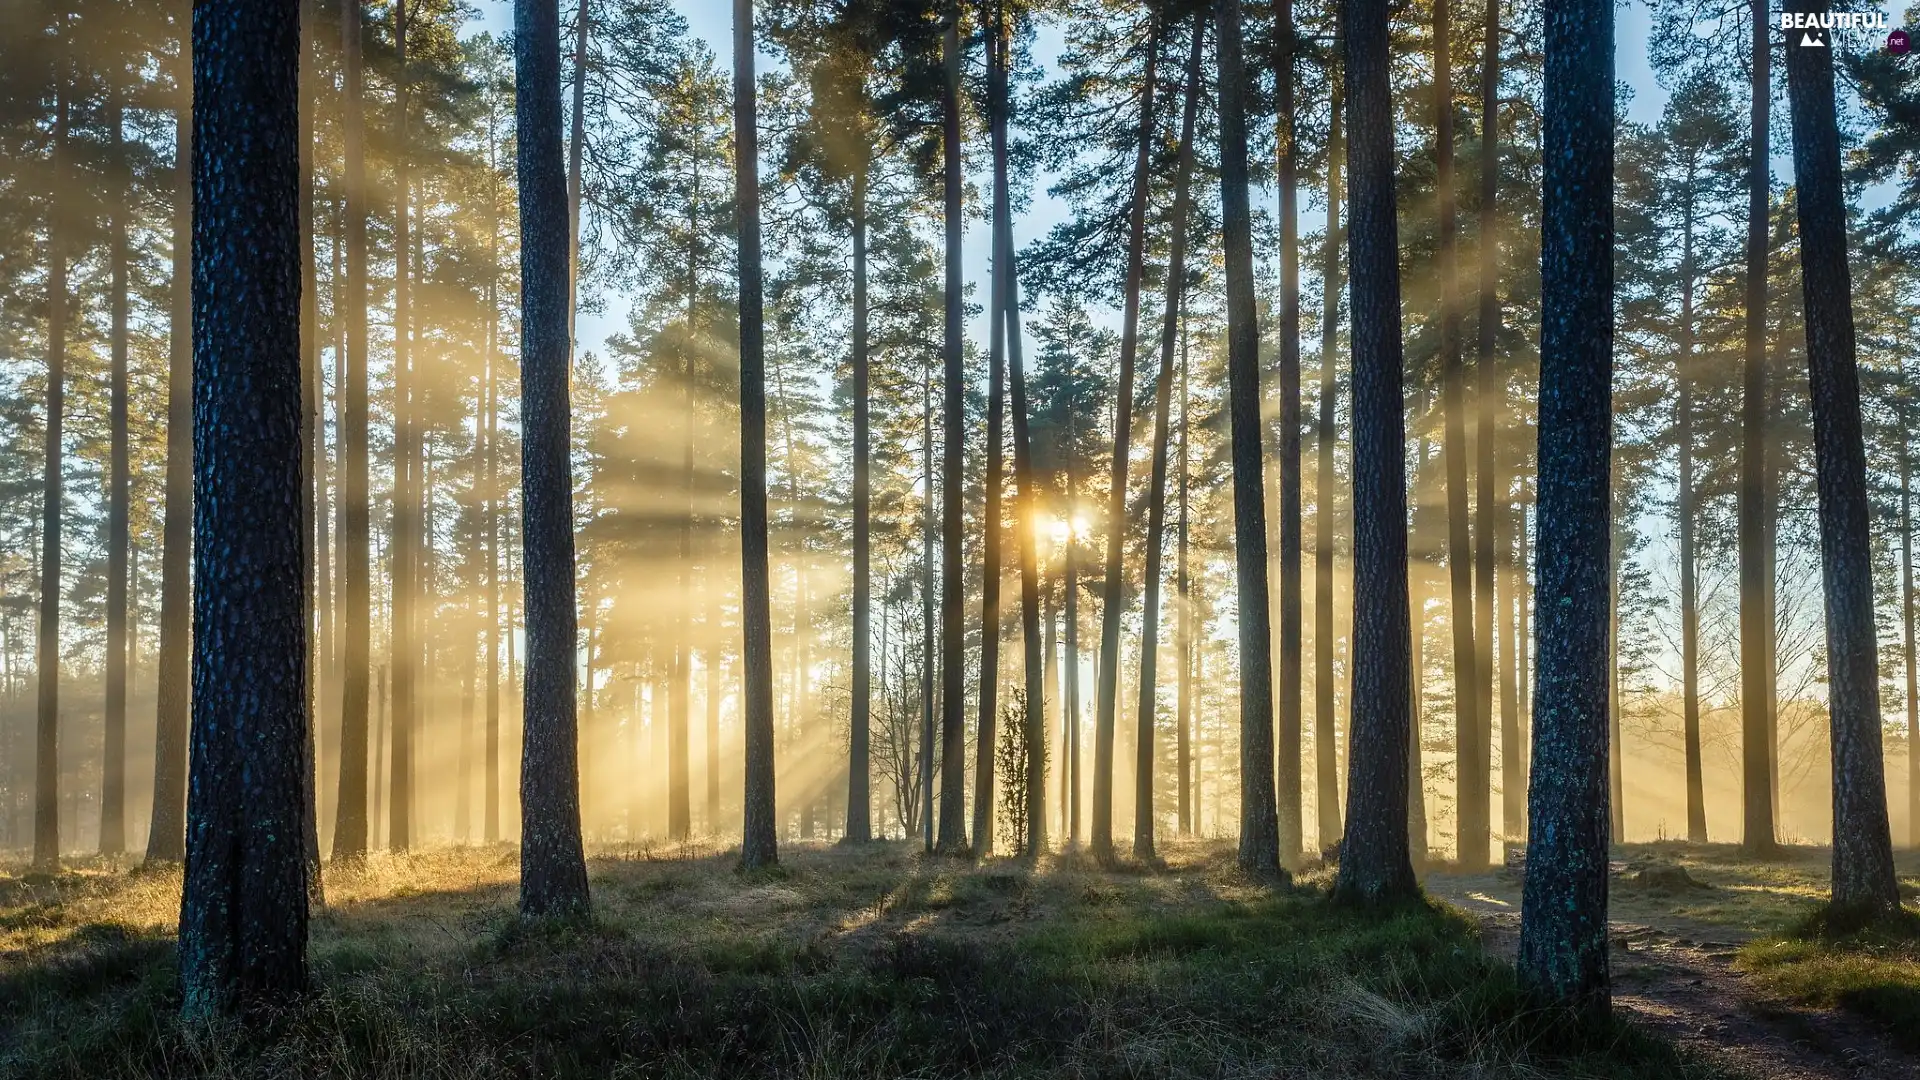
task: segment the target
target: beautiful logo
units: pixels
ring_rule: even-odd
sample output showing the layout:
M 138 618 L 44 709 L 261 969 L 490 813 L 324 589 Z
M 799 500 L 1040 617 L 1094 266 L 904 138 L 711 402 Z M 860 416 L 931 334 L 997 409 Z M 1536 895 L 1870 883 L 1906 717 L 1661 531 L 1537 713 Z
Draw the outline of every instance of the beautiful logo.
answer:
M 1798 32 L 1797 44 L 1802 47 L 1831 47 L 1830 35 L 1833 30 L 1861 30 L 1884 31 L 1889 29 L 1887 15 L 1883 12 L 1783 12 L 1780 16 L 1781 29 L 1788 32 L 1788 40 L 1794 40 L 1793 33 Z M 1893 50 L 1893 40 L 1889 37 L 1889 48 Z M 1904 52 L 1904 47 L 1893 51 Z

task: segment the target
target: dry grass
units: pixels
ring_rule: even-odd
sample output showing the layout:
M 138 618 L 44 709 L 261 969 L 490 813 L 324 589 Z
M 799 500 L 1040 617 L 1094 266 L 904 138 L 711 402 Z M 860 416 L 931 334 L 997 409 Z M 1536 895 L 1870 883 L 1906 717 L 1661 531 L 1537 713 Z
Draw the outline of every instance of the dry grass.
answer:
M 1706 1075 L 1665 1048 L 1625 1029 L 1571 1043 L 1524 1006 L 1505 968 L 1485 958 L 1466 920 L 1434 906 L 1358 915 L 1326 904 L 1323 872 L 1286 891 L 1242 876 L 1221 844 L 1170 844 L 1165 870 L 1102 870 L 1072 857 L 965 865 L 887 843 L 855 851 L 790 845 L 777 872 L 741 876 L 728 853 L 701 847 L 598 853 L 590 865 L 596 915 L 589 925 L 525 925 L 513 915 L 518 853 L 505 847 L 378 857 L 327 877 L 329 907 L 313 921 L 314 990 L 297 1007 L 241 1025 L 192 1030 L 177 1023 L 172 939 L 179 875 L 80 868 L 47 880 L 0 874 L 0 1074 L 11 1076 L 666 1077 L 1425 1077 Z

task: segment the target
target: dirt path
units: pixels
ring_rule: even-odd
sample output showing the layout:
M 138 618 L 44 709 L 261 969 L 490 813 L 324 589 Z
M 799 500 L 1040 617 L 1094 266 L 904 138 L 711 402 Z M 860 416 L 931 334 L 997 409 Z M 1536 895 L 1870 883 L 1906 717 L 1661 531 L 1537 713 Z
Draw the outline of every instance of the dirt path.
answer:
M 1920 1080 L 1920 1065 L 1871 1025 L 1847 1013 L 1782 1002 L 1764 993 L 1732 965 L 1742 945 L 1753 937 L 1749 931 L 1680 916 L 1650 916 L 1649 904 L 1629 904 L 1629 917 L 1612 921 L 1614 1005 L 1637 1023 L 1674 1041 L 1699 1057 L 1740 1074 L 1771 1080 Z M 1429 892 L 1479 919 L 1488 951 L 1511 962 L 1518 950 L 1520 896 L 1515 882 L 1504 875 L 1433 875 L 1425 882 Z

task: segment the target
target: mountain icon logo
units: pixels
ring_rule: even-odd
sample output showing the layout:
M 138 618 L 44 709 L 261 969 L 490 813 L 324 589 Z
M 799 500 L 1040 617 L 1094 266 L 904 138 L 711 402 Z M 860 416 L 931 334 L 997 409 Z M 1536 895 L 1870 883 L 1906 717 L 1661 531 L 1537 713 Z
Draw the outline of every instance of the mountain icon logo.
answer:
M 1800 43 L 1800 47 L 1826 47 L 1827 43 L 1823 37 L 1817 36 L 1811 31 L 1807 31 L 1803 35 L 1802 41 Z

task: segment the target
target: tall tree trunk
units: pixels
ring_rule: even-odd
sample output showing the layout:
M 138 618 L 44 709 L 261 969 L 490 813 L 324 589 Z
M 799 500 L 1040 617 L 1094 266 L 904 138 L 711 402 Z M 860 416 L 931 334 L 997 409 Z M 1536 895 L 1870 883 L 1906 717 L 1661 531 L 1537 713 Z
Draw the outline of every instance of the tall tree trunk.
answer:
M 191 229 L 192 207 L 192 101 L 190 4 L 175 4 L 182 34 L 174 70 L 176 159 L 172 235 L 167 424 L 166 507 L 163 538 L 153 794 L 146 859 L 150 864 L 184 860 L 186 781 L 189 730 L 191 609 L 190 566 L 192 535 L 192 304 Z
M 987 397 L 987 435 L 982 552 L 982 620 L 979 709 L 976 732 L 975 793 L 972 810 L 972 846 L 975 857 L 984 858 L 993 850 L 996 728 L 1001 635 L 1000 597 L 1004 571 L 1003 537 L 1004 439 L 1006 344 L 1008 313 L 1004 256 L 999 239 L 999 208 L 1005 197 L 1001 154 L 1005 101 L 1001 91 L 1006 81 L 1000 18 L 986 31 L 991 141 L 993 147 L 996 185 L 992 198 L 993 260 L 990 289 L 989 386 Z M 1004 4 L 996 6 L 996 15 L 1004 16 Z
M 689 347 L 683 359 L 679 404 L 682 428 L 682 455 L 680 485 L 678 570 L 679 574 L 672 661 L 668 742 L 668 837 L 683 843 L 691 836 L 690 735 L 691 711 L 691 626 L 695 476 L 695 429 L 697 420 L 694 391 L 696 354 L 702 325 L 699 303 L 701 256 L 697 228 L 689 228 L 687 322 Z M 584 69 L 584 45 L 576 54 L 577 72 Z M 692 204 L 697 208 L 701 203 L 697 181 Z M 576 137 L 583 138 L 583 127 L 576 127 Z
M 1449 0 L 1435 0 L 1433 17 L 1436 130 L 1436 181 L 1439 221 L 1438 275 L 1440 279 L 1439 342 L 1443 373 L 1444 447 L 1448 509 L 1447 561 L 1450 581 L 1455 692 L 1457 859 L 1464 870 L 1486 866 L 1489 846 L 1490 736 L 1481 705 L 1469 522 L 1465 384 L 1456 265 L 1456 199 L 1454 191 L 1453 107 L 1451 78 Z
M 106 683 L 105 687 L 101 811 L 99 850 L 103 856 L 117 856 L 125 850 L 125 801 L 129 527 L 128 362 L 128 247 L 125 215 L 131 186 L 119 178 L 125 168 L 124 111 L 118 86 L 109 88 L 110 167 L 115 171 L 117 192 L 109 211 L 111 284 L 110 459 L 108 491 L 108 558 Z
M 408 70 L 408 40 L 410 28 L 407 0 L 396 0 L 393 18 L 397 54 L 395 180 L 396 205 L 394 225 L 394 477 L 391 570 L 392 601 L 390 627 L 392 709 L 389 808 L 389 846 L 398 852 L 409 849 L 411 838 L 413 754 L 412 746 L 416 715 L 415 672 L 419 649 L 415 608 L 421 542 L 419 532 L 419 435 L 414 413 L 411 349 L 411 272 L 409 138 L 410 77 Z
M 322 604 L 325 528 L 317 528 L 325 495 L 322 480 L 323 455 L 319 350 L 317 266 L 315 259 L 314 141 L 318 59 L 314 0 L 299 0 L 300 50 L 298 129 L 298 191 L 300 298 L 299 321 L 301 381 L 301 456 L 303 540 L 308 555 L 303 594 L 303 623 L 309 636 L 304 697 L 308 715 L 303 778 L 304 842 L 310 903 L 324 904 L 318 825 L 319 718 L 318 699 L 324 660 L 324 635 L 315 631 L 315 614 Z
M 1128 231 L 1128 263 L 1125 276 L 1123 324 L 1114 416 L 1100 649 L 1099 653 L 1090 847 L 1096 860 L 1107 861 L 1113 857 L 1113 797 L 1114 743 L 1118 695 L 1121 620 L 1125 609 L 1124 550 L 1127 531 L 1126 498 L 1140 307 L 1145 255 L 1145 228 L 1150 192 L 1151 151 L 1156 130 L 1155 105 L 1158 57 L 1163 29 L 1157 15 L 1151 17 L 1141 94 L 1140 121 Z
M 283 997 L 305 989 L 308 909 L 306 781 L 310 771 L 307 688 L 307 521 L 303 503 L 300 335 L 298 88 L 300 29 L 296 4 L 267 9 L 233 0 L 202 0 L 194 10 L 194 388 L 195 584 L 191 775 L 179 940 L 183 1012 L 196 1019 Z
M 585 94 L 587 55 L 590 27 L 590 0 L 579 0 L 574 27 L 567 171 L 569 280 L 568 289 L 568 337 L 571 350 L 577 343 L 576 325 L 579 300 L 579 292 L 585 127 Z
M 1255 310 L 1244 91 L 1246 72 L 1242 50 L 1241 0 L 1217 0 L 1222 220 L 1226 276 L 1228 369 L 1237 595 L 1240 616 L 1241 810 L 1239 864 L 1246 871 L 1281 874 L 1274 782 L 1273 705 L 1264 500 L 1258 359 L 1259 333 Z
M 1327 154 L 1327 224 L 1322 255 L 1322 317 L 1316 433 L 1315 586 L 1315 743 L 1317 843 L 1322 851 L 1339 842 L 1342 836 L 1335 707 L 1334 642 L 1335 466 L 1336 351 L 1340 308 L 1341 181 L 1344 86 L 1340 74 L 1330 74 L 1330 124 Z M 1331 65 L 1344 65 L 1345 49 L 1341 10 L 1337 11 Z
M 867 200 L 869 167 L 863 162 L 853 173 L 851 207 L 853 259 L 852 331 L 853 481 L 854 486 L 852 695 L 850 710 L 849 779 L 845 843 L 866 843 L 872 839 L 870 736 L 872 704 L 871 471 L 871 379 L 869 353 L 868 240 Z
M 1681 596 L 1683 728 L 1687 831 L 1690 843 L 1706 843 L 1699 690 L 1699 648 L 1695 525 L 1696 516 L 1693 450 L 1692 360 L 1694 332 L 1694 177 L 1689 167 L 1682 211 L 1680 315 L 1676 364 L 1676 440 L 1678 448 L 1678 479 L 1677 502 Z
M 1499 157 L 1498 116 L 1500 68 L 1500 0 L 1488 0 L 1482 55 L 1481 124 L 1478 347 L 1476 361 L 1478 402 L 1475 579 L 1476 696 L 1480 706 L 1482 729 L 1491 734 L 1495 668 L 1496 582 L 1507 512 L 1505 488 L 1499 470 L 1498 449 L 1501 414 L 1507 387 L 1496 356 L 1500 316 L 1498 293 L 1498 219 L 1497 212 Z M 1520 775 L 1517 720 L 1509 688 L 1502 688 L 1500 725 L 1502 753 L 1502 837 L 1510 843 L 1521 834 L 1524 804 L 1514 780 Z
M 1181 836 L 1192 836 L 1197 832 L 1192 780 L 1194 739 L 1192 728 L 1194 636 L 1190 570 L 1190 480 L 1189 467 L 1190 433 L 1189 338 L 1183 324 L 1181 342 L 1180 375 L 1181 389 L 1177 532 L 1176 607 L 1179 669 L 1177 699 L 1178 828 Z
M 343 188 L 347 202 L 345 233 L 347 286 L 343 300 L 347 322 L 346 377 L 340 400 L 339 548 L 343 653 L 339 791 L 332 854 L 335 861 L 362 857 L 369 847 L 369 640 L 371 636 L 369 464 L 368 459 L 367 206 L 364 160 L 362 81 L 362 0 L 342 0 L 343 56 Z
M 1540 656 L 1529 808 L 1529 872 L 1525 879 L 1518 974 L 1523 986 L 1588 1021 L 1601 1022 L 1610 1010 L 1607 904 L 1609 838 L 1606 826 L 1608 717 L 1608 576 L 1612 561 L 1611 464 L 1613 300 L 1614 33 L 1611 0 L 1565 0 L 1545 13 L 1542 325 L 1538 455 L 1541 549 L 1555 554 L 1539 564 L 1537 590 L 1541 599 Z
M 964 225 L 961 131 L 961 7 L 957 0 L 950 0 L 944 37 L 945 86 L 943 96 L 943 189 L 945 238 L 942 517 L 941 724 L 941 791 L 936 851 L 957 856 L 968 850 L 964 815 L 965 595 L 963 551 L 964 512 L 965 376 L 964 372 L 962 242 Z
M 1284 865 L 1299 861 L 1303 839 L 1301 790 L 1302 526 L 1301 397 L 1299 341 L 1301 312 L 1297 213 L 1296 38 L 1292 0 L 1278 0 L 1275 32 L 1281 50 L 1276 77 L 1281 280 L 1280 317 L 1280 504 L 1279 508 L 1280 554 L 1279 651 L 1276 788 L 1278 801 L 1280 854 Z
M 1768 396 L 1766 356 L 1771 159 L 1771 52 L 1768 5 L 1755 4 L 1752 11 L 1750 140 L 1745 282 L 1745 344 L 1742 372 L 1742 436 L 1739 469 L 1738 532 L 1739 552 L 1743 810 L 1742 848 L 1751 854 L 1768 858 L 1778 853 L 1772 780 L 1771 683 L 1768 642 L 1773 630 L 1773 610 L 1769 600 L 1765 490 Z
M 1035 859 L 1048 847 L 1045 811 L 1047 684 L 1041 625 L 1041 589 L 1036 534 L 1039 500 L 1024 360 L 1019 282 L 1014 252 L 1009 181 L 1010 71 L 1013 29 L 1004 2 L 996 7 L 995 48 L 999 57 L 993 148 L 995 167 L 997 270 L 1003 275 L 1013 428 L 1016 490 L 1015 528 L 1019 547 L 1025 710 L 1027 836 L 1021 838 L 1023 854 Z
M 777 862 L 770 598 L 768 563 L 766 407 L 756 82 L 754 73 L 753 0 L 734 0 L 734 109 L 740 312 L 742 621 L 743 639 L 742 668 L 745 756 L 744 826 L 741 863 L 747 870 L 770 866 Z
M 501 782 L 501 676 L 499 660 L 502 556 L 500 527 L 503 496 L 499 482 L 499 382 L 498 361 L 499 313 L 497 287 L 499 261 L 498 170 L 493 158 L 495 135 L 489 116 L 489 256 L 486 292 L 488 311 L 485 360 L 484 481 L 485 497 L 483 505 L 487 589 L 485 735 L 483 775 L 483 839 L 490 845 L 501 840 L 500 804 Z
M 40 870 L 53 870 L 59 862 L 59 731 L 61 527 L 64 492 L 64 444 L 66 320 L 68 274 L 63 200 L 70 111 L 68 88 L 69 66 L 56 60 L 55 114 L 48 216 L 47 350 L 47 407 L 45 427 L 39 614 L 36 669 L 37 690 L 36 783 L 34 866 Z
M 561 165 L 558 0 L 515 0 L 516 99 L 521 230 L 522 324 L 522 522 L 527 661 L 523 711 L 521 914 L 527 917 L 584 917 L 590 906 L 581 832 L 575 651 L 577 643 L 567 322 L 568 291 L 566 195 Z
M 932 448 L 933 440 L 932 369 L 930 359 L 922 367 L 922 466 L 921 603 L 922 625 L 921 670 L 921 716 L 919 762 L 920 793 L 918 805 L 924 851 L 931 853 L 934 847 L 933 817 L 934 769 L 934 705 L 935 649 L 933 545 L 936 526 L 934 510 Z
M 1066 727 L 1069 738 L 1063 768 L 1066 782 L 1068 846 L 1078 846 L 1081 836 L 1082 775 L 1081 768 L 1082 715 L 1079 678 L 1080 674 L 1077 541 L 1078 526 L 1073 511 L 1078 492 L 1077 459 L 1077 405 L 1069 383 L 1067 410 L 1067 434 L 1064 454 L 1068 521 L 1068 535 L 1063 556 L 1064 685 Z
M 1884 781 L 1868 498 L 1847 242 L 1847 224 L 1836 116 L 1832 48 L 1789 48 L 1788 73 L 1808 359 L 1811 388 L 1827 632 L 1833 780 L 1833 910 L 1847 917 L 1873 917 L 1898 908 Z M 1826 12 L 1828 3 L 1802 0 L 1794 10 Z
M 1155 763 L 1154 729 L 1157 716 L 1157 668 L 1161 583 L 1164 572 L 1164 542 L 1172 393 L 1175 352 L 1185 296 L 1186 261 L 1195 151 L 1194 142 L 1200 94 L 1201 64 L 1206 25 L 1204 19 L 1196 18 L 1188 61 L 1168 267 L 1156 386 L 1144 583 L 1144 603 L 1137 713 L 1134 857 L 1148 862 L 1155 858 L 1153 771 Z

